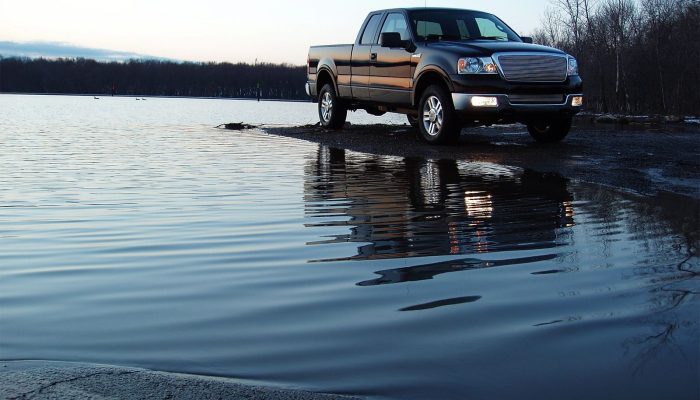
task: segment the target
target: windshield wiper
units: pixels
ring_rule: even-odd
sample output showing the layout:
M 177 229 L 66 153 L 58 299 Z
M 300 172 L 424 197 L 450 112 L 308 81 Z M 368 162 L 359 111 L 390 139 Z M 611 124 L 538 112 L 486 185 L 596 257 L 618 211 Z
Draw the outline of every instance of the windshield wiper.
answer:
M 480 40 L 478 39 L 485 40 L 500 40 L 505 39 L 507 42 L 508 38 L 507 37 L 499 36 L 475 36 L 473 37 L 465 38 L 465 40 Z
M 461 37 L 460 37 L 456 35 L 444 35 L 430 34 L 425 37 L 425 40 L 428 41 L 436 40 L 440 41 L 445 40 L 461 40 Z

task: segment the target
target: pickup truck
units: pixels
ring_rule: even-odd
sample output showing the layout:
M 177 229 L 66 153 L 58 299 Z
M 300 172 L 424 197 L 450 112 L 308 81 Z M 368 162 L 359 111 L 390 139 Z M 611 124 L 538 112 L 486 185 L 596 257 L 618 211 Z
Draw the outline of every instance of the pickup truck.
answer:
M 391 112 L 406 114 L 411 125 L 419 129 L 419 137 L 430 143 L 455 143 L 464 127 L 520 122 L 526 124 L 530 135 L 538 142 L 558 142 L 570 132 L 572 118 L 583 106 L 582 83 L 575 58 L 558 49 L 532 44 L 532 38 L 521 37 L 494 15 L 480 11 L 438 8 L 402 8 L 370 12 L 362 25 L 354 44 L 343 45 L 311 46 L 308 57 L 306 92 L 317 104 L 321 126 L 337 130 L 344 126 L 348 111 L 362 109 L 375 116 Z

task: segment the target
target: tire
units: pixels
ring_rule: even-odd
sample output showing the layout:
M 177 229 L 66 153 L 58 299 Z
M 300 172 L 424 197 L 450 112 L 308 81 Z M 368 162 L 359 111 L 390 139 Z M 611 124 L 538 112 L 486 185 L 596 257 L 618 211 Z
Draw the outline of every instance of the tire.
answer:
M 461 125 L 448 91 L 437 85 L 431 85 L 422 93 L 419 105 L 419 117 L 418 126 L 421 139 L 430 144 L 453 144 L 458 141 L 461 130 Z
M 420 121 L 418 116 L 407 115 L 407 120 L 409 124 L 412 128 L 417 129 Z
M 572 117 L 565 117 L 563 118 L 556 118 L 527 123 L 527 127 L 529 133 L 534 140 L 541 143 L 554 143 L 563 140 L 568 134 L 571 128 L 572 122 Z
M 318 112 L 321 126 L 330 129 L 340 129 L 344 126 L 347 116 L 347 108 L 340 101 L 337 96 L 333 84 L 325 84 L 322 88 L 319 94 L 318 108 Z

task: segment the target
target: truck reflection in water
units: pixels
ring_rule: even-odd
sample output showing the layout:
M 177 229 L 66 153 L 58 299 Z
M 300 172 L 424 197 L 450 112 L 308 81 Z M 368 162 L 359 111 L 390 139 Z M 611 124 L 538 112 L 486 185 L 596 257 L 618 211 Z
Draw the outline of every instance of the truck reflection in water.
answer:
M 475 324 L 491 324 L 483 337 L 497 337 L 506 329 L 523 329 L 537 348 L 521 366 L 550 352 L 553 366 L 567 358 L 565 349 L 575 343 L 593 343 L 579 354 L 593 354 L 586 370 L 605 364 L 607 387 L 615 387 L 616 380 L 637 389 L 640 377 L 649 375 L 667 396 L 652 390 L 650 398 L 697 398 L 697 355 L 699 282 L 698 243 L 698 200 L 675 195 L 639 196 L 596 185 L 569 182 L 561 177 L 487 163 L 378 156 L 320 147 L 314 160 L 306 164 L 305 203 L 308 227 L 337 234 L 312 243 L 338 247 L 335 260 L 377 260 L 425 256 L 450 256 L 434 259 L 393 262 L 355 284 L 373 288 L 363 293 L 392 293 L 391 299 L 402 299 L 396 311 L 422 313 L 432 322 L 440 321 L 437 316 L 450 315 L 449 329 L 471 335 Z M 509 266 L 526 266 L 503 274 L 474 274 L 431 284 L 426 281 L 453 272 Z M 393 297 L 392 284 L 420 282 L 406 287 L 406 295 Z M 499 351 L 509 345 L 503 342 L 490 347 Z M 517 347 L 521 361 L 528 349 Z M 571 202 L 576 198 L 576 221 Z M 574 364 L 587 360 L 576 355 Z M 474 355 L 466 350 L 464 360 Z M 518 286 L 517 294 L 508 288 Z M 441 314 L 429 314 L 439 308 Z M 672 376 L 668 381 L 657 377 Z
M 310 218 L 309 227 L 348 226 L 349 233 L 331 236 L 309 244 L 362 243 L 355 254 L 326 261 L 361 259 L 377 259 L 451 255 L 552 248 L 566 243 L 567 228 L 574 225 L 571 195 L 567 189 L 567 180 L 562 177 L 488 163 L 368 155 L 320 146 L 315 162 L 307 164 L 305 191 L 306 215 Z M 485 262 L 480 260 L 462 260 L 425 266 L 428 275 L 477 266 L 483 267 Z M 418 277 L 424 273 L 414 270 Z

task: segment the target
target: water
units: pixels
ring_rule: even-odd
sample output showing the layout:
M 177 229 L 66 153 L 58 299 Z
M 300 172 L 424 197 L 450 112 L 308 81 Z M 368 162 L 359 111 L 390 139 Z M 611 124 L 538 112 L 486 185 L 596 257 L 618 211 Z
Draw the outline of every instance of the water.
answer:
M 669 194 L 651 198 L 499 164 L 449 160 L 406 159 L 350 152 L 254 131 L 236 132 L 211 128 L 223 122 L 294 124 L 315 122 L 313 104 L 174 99 L 126 99 L 3 95 L 0 104 L 0 359 L 38 359 L 94 362 L 251 379 L 260 383 L 387 398 L 430 399 L 499 398 L 698 398 L 698 201 Z M 378 118 L 353 114 L 353 122 L 403 123 L 401 116 Z

